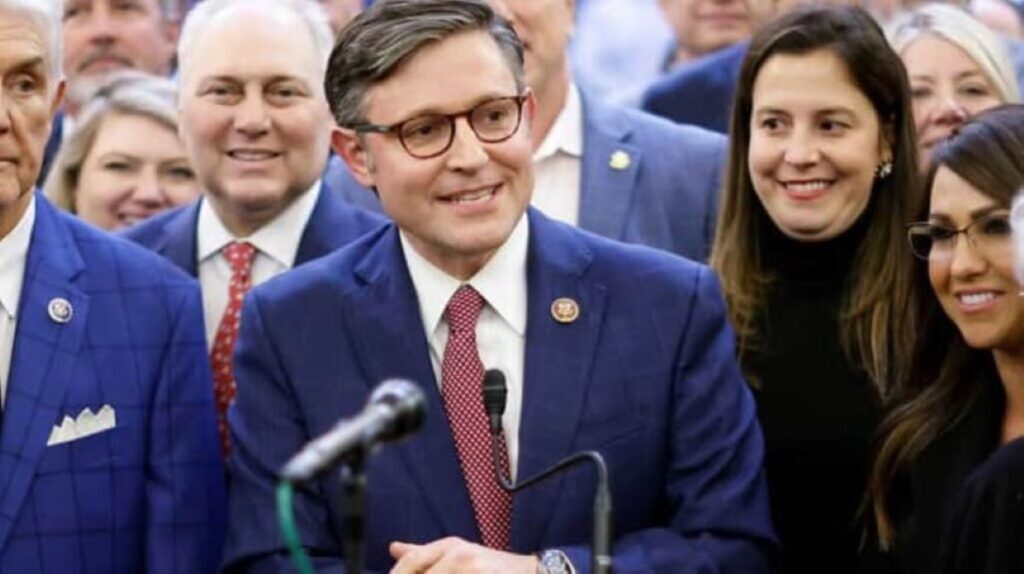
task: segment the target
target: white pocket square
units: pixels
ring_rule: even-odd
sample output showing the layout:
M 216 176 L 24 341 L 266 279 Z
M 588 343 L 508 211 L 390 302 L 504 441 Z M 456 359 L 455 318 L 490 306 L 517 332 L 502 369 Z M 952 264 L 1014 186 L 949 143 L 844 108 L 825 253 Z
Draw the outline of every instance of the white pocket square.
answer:
M 116 427 L 116 413 L 110 405 L 104 405 L 95 415 L 89 408 L 85 408 L 76 418 L 65 415 L 60 425 L 54 426 L 47 442 L 47 446 L 54 446 L 87 437 Z

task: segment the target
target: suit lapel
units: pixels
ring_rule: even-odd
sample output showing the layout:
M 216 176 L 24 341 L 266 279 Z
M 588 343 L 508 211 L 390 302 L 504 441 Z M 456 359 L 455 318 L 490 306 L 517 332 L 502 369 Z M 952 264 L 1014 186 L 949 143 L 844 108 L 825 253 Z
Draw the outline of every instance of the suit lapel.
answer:
M 51 431 L 60 416 L 67 389 L 75 373 L 76 361 L 81 349 L 88 313 L 89 297 L 76 286 L 76 278 L 85 267 L 70 231 L 47 202 L 36 194 L 36 218 L 27 260 L 10 373 L 10 382 L 4 407 L 3 428 L 0 437 L 0 548 L 5 544 L 33 482 L 36 468 Z M 55 298 L 64 298 L 72 307 L 72 317 L 67 323 L 59 323 L 50 318 L 48 306 Z
M 443 532 L 471 540 L 480 540 L 468 493 L 458 460 L 458 456 L 430 361 L 429 350 L 414 288 L 406 267 L 396 229 L 391 226 L 355 270 L 366 283 L 366 287 L 355 295 L 346 315 L 348 332 L 357 334 L 357 353 L 369 380 L 377 382 L 394 377 L 406 378 L 420 385 L 427 398 L 427 415 L 424 426 L 414 439 L 395 447 L 415 481 L 419 484 L 422 498 L 430 503 Z
M 194 202 L 188 209 L 183 209 L 165 225 L 162 238 L 158 244 L 154 246 L 154 250 L 173 262 L 177 266 L 193 277 L 198 277 L 197 232 L 199 211 L 202 200 Z
M 325 185 L 321 185 L 316 203 L 301 237 L 294 264 L 296 266 L 321 257 L 329 253 L 338 246 L 334 238 L 338 238 L 340 230 L 336 227 L 345 223 L 340 220 L 334 201 L 333 192 Z
M 523 407 L 521 418 L 518 475 L 520 479 L 534 475 L 571 453 L 588 388 L 591 364 L 596 349 L 605 307 L 604 287 L 584 278 L 584 273 L 591 261 L 593 255 L 573 232 L 550 221 L 531 208 L 530 249 L 528 260 L 528 306 Z M 557 503 L 563 479 L 552 479 L 516 495 L 513 508 L 512 547 L 521 551 L 538 548 Z M 580 311 L 578 319 L 569 323 L 556 322 L 551 310 L 554 300 L 567 298 L 576 302 Z
M 630 131 L 616 111 L 605 107 L 583 97 L 584 132 L 583 136 L 584 148 L 582 158 L 579 227 L 605 237 L 622 240 L 626 230 L 627 217 L 634 198 L 637 176 L 642 160 L 641 150 L 628 142 Z

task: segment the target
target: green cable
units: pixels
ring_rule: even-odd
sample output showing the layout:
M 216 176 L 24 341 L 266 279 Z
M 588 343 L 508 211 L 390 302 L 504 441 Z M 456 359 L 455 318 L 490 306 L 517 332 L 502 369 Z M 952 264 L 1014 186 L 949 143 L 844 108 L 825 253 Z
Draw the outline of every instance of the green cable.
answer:
M 280 481 L 277 490 L 277 504 L 279 521 L 286 545 L 290 553 L 293 562 L 300 574 L 314 574 L 310 559 L 301 545 L 297 527 L 295 523 L 293 507 L 293 484 L 289 481 Z

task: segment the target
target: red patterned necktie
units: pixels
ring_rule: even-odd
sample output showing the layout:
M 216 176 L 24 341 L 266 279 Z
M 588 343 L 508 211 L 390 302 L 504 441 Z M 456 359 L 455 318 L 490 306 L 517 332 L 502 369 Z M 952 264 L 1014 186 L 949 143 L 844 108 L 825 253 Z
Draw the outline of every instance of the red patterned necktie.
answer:
M 484 304 L 483 298 L 470 286 L 462 286 L 453 295 L 445 311 L 445 317 L 449 327 L 449 334 L 442 362 L 442 392 L 445 409 L 455 441 L 462 470 L 469 492 L 476 520 L 484 545 L 501 550 L 509 549 L 511 514 L 511 495 L 501 488 L 494 475 L 490 443 L 490 432 L 482 396 L 484 370 L 478 354 L 475 332 L 476 323 Z M 505 442 L 502 438 L 499 453 L 504 474 L 508 477 L 508 458 Z
M 251 267 L 256 251 L 255 247 L 247 242 L 233 242 L 222 250 L 222 254 L 231 267 L 231 277 L 228 290 L 228 301 L 218 327 L 211 352 L 211 362 L 213 373 L 214 388 L 223 453 L 226 457 L 230 451 L 230 441 L 226 417 L 227 410 L 234 399 L 236 392 L 232 361 L 234 347 L 237 338 L 243 297 L 251 287 Z

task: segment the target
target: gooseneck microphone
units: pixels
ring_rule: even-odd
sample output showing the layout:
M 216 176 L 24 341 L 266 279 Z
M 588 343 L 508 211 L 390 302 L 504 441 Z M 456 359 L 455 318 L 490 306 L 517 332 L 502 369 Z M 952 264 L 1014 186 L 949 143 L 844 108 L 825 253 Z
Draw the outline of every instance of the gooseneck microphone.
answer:
M 285 465 L 280 475 L 283 479 L 294 482 L 307 481 L 332 468 L 349 456 L 362 455 L 379 443 L 397 441 L 413 434 L 421 428 L 426 415 L 426 405 L 423 391 L 416 385 L 408 381 L 395 379 L 383 382 L 374 390 L 362 412 L 351 418 L 340 421 L 331 429 L 309 443 Z
M 589 461 L 595 465 L 597 472 L 597 485 L 594 503 L 594 515 L 591 570 L 594 574 L 610 574 L 612 570 L 612 557 L 611 548 L 613 513 L 607 466 L 601 454 L 595 451 L 585 451 L 573 454 L 561 460 L 546 470 L 517 484 L 512 483 L 504 474 L 500 460 L 499 440 L 502 434 L 502 416 L 506 407 L 507 389 L 505 377 L 502 371 L 495 369 L 485 371 L 483 383 L 483 396 L 485 409 L 489 420 L 493 466 L 497 480 L 504 490 L 514 493 L 526 488 L 577 464 Z

